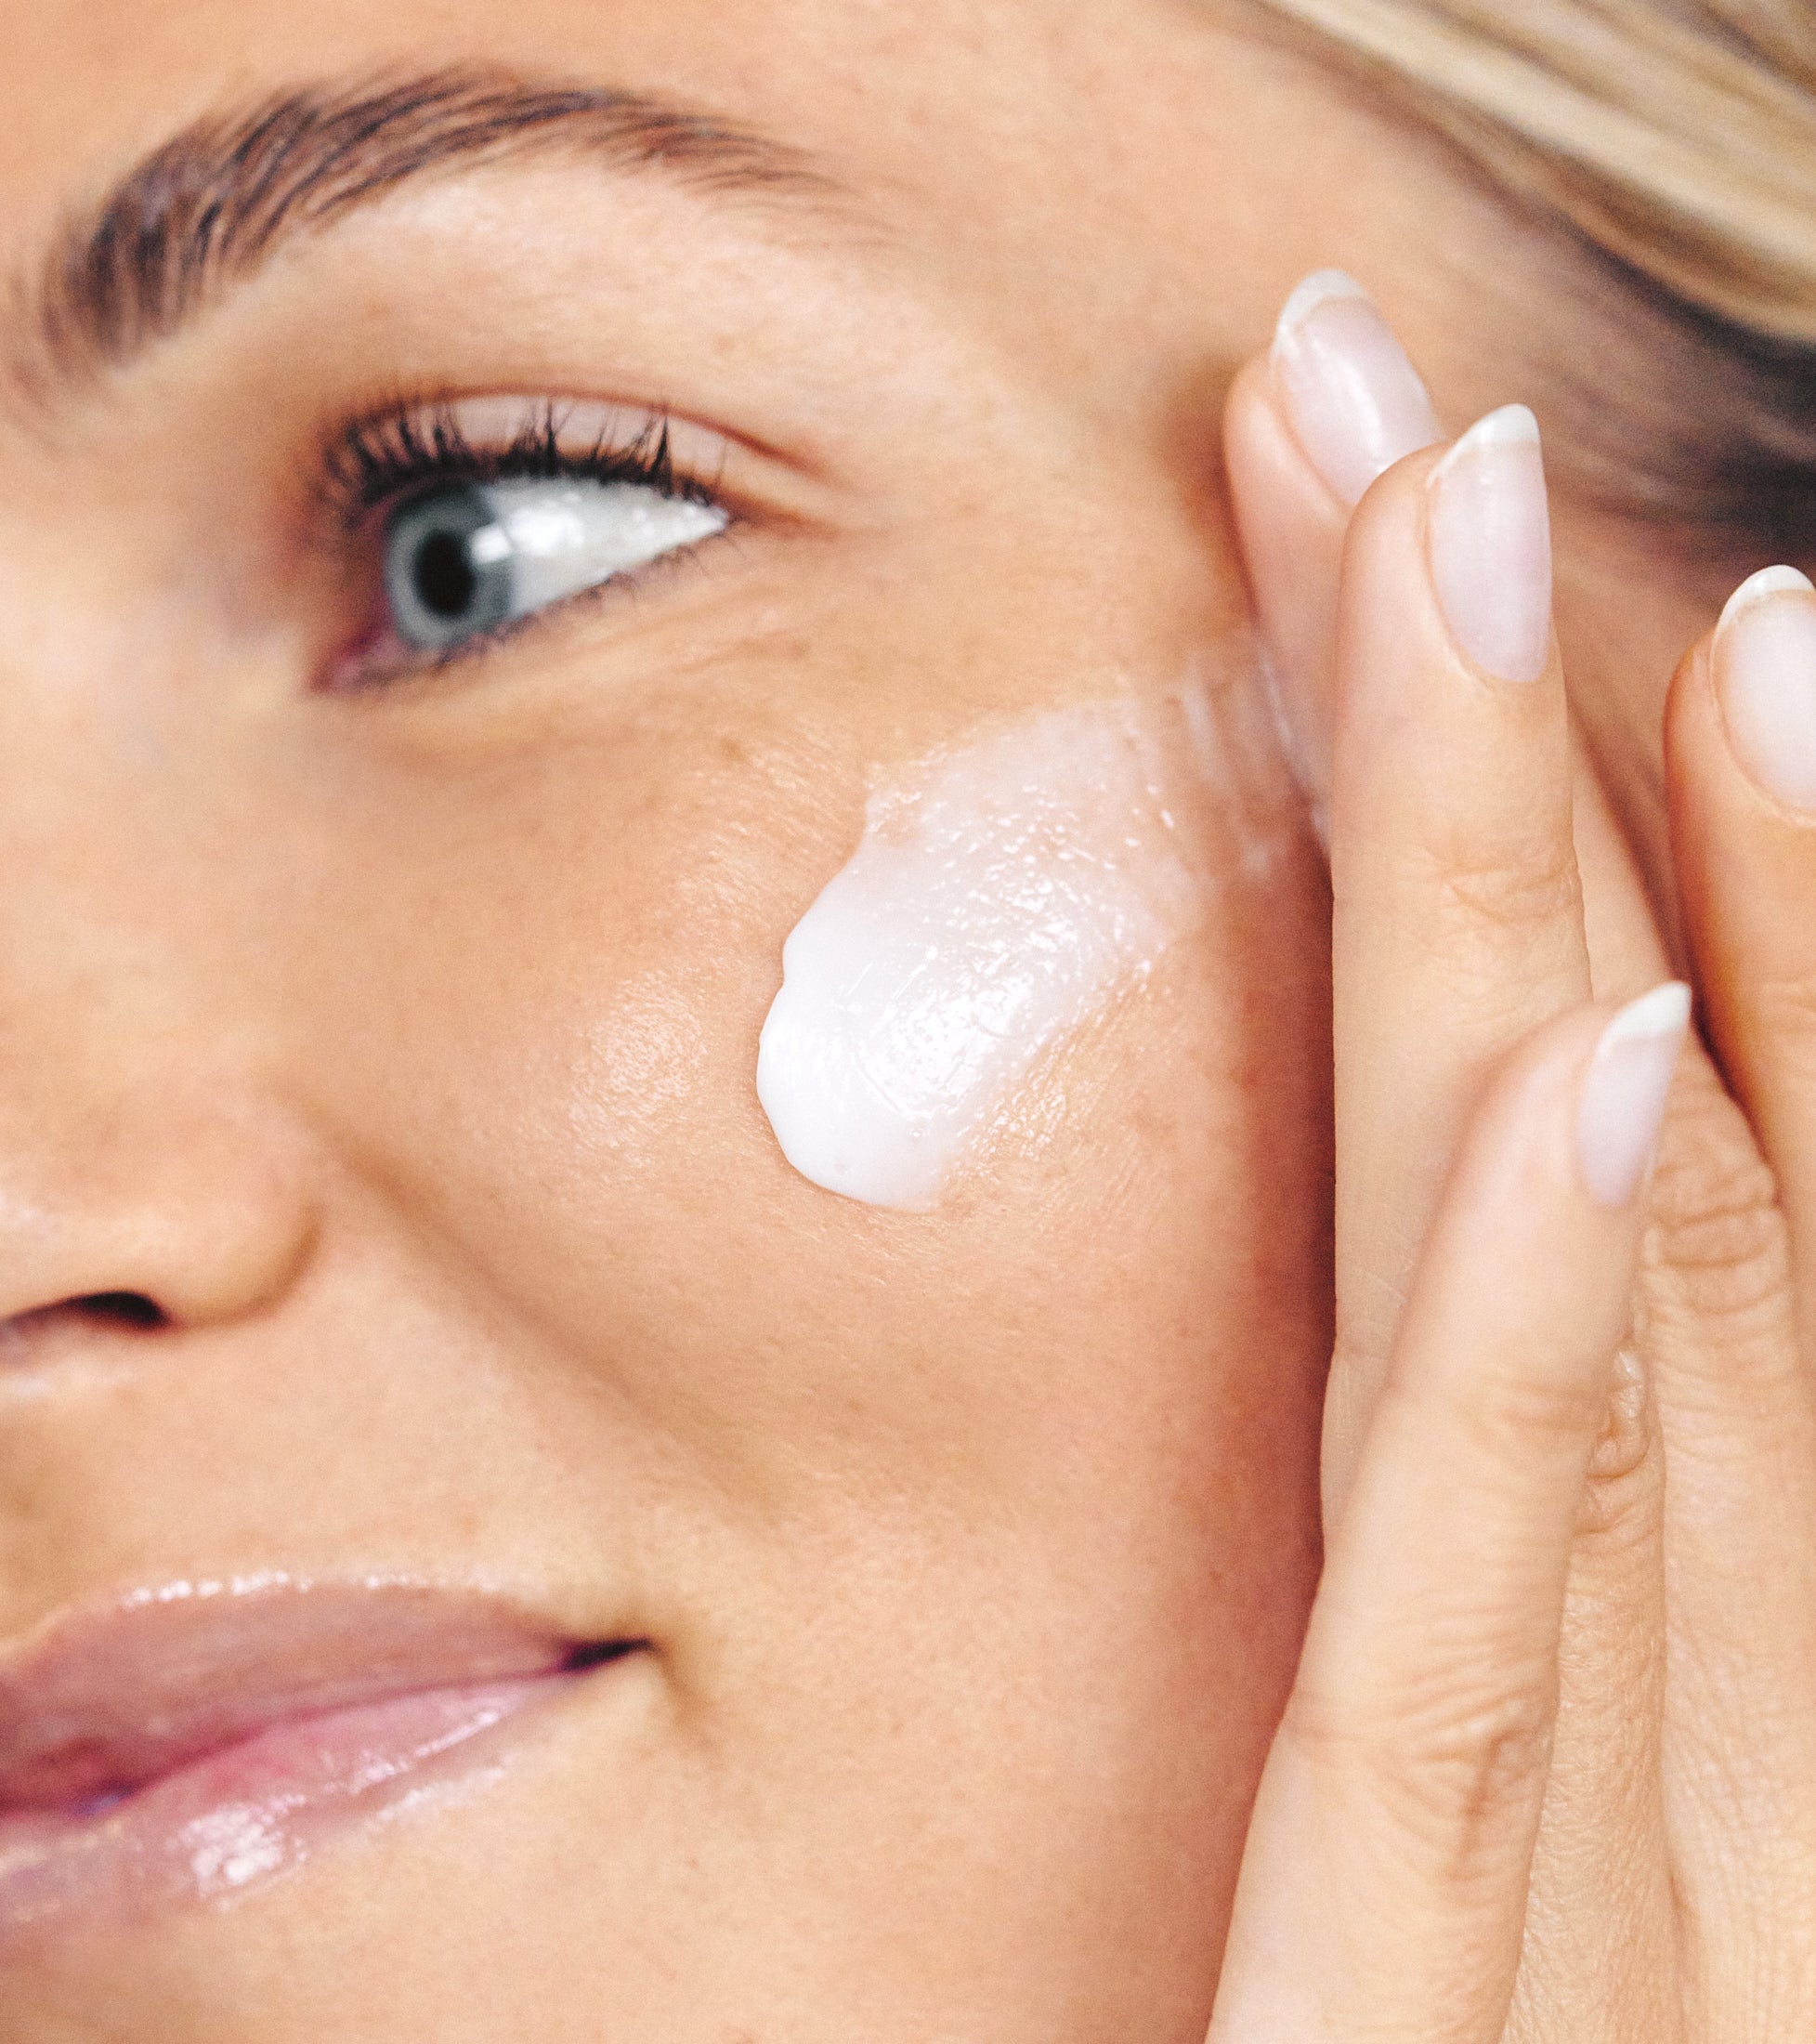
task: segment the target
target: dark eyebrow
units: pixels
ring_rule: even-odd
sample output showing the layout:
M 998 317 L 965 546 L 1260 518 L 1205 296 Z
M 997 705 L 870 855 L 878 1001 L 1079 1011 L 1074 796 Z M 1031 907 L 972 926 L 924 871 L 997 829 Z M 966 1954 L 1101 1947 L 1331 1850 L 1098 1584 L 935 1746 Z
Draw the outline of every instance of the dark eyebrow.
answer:
M 15 365 L 42 397 L 46 378 L 80 381 L 168 335 L 232 284 L 249 277 L 288 240 L 323 227 L 418 178 L 459 168 L 563 154 L 621 171 L 659 170 L 713 191 L 833 210 L 841 190 L 793 149 L 729 122 L 631 93 L 573 85 L 536 83 L 504 72 L 448 70 L 419 76 L 305 87 L 199 119 L 144 157 L 104 199 L 60 232 L 37 279 L 20 279 L 12 297 L 40 360 Z

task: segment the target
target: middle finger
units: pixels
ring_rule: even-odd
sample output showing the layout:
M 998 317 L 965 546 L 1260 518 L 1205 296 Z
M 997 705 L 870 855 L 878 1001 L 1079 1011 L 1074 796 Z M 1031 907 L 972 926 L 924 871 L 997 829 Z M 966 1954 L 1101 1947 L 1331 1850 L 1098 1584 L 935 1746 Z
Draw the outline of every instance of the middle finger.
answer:
M 1536 421 L 1521 406 L 1492 413 L 1449 450 L 1413 456 L 1380 480 L 1358 508 L 1348 537 L 1339 605 L 1338 718 L 1331 802 L 1337 1063 L 1339 1329 L 1326 1447 L 1326 1510 L 1339 1508 L 1449 1160 L 1490 1071 L 1514 1043 L 1552 1015 L 1589 998 L 1590 976 L 1573 831 L 1571 733 L 1553 629 L 1548 506 Z

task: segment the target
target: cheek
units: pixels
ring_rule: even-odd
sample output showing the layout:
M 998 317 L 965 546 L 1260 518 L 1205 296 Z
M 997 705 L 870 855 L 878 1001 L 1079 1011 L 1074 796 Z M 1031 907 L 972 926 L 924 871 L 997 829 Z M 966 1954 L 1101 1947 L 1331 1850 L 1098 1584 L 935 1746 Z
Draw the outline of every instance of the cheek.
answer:
M 1140 977 L 1034 1053 L 923 1214 L 883 1210 L 823 1191 L 787 1164 L 756 1096 L 757 1050 L 789 931 L 864 833 L 859 765 L 663 742 L 647 757 L 621 745 L 603 797 L 598 758 L 554 774 L 546 761 L 475 832 L 468 789 L 398 865 L 430 878 L 369 907 L 310 1055 L 325 1105 L 392 1194 L 409 1256 L 498 1347 L 511 1411 L 531 1408 L 577 1469 L 563 1552 L 604 1574 L 633 1540 L 639 1622 L 673 1646 L 668 1665 L 754 1778 L 785 1785 L 790 1818 L 764 1856 L 799 1850 L 804 1892 L 855 1839 L 919 1838 L 929 1781 L 966 1823 L 925 1868 L 926 1895 L 978 1893 L 1013 1854 L 1042 1925 L 1080 1907 L 1144 1952 L 1163 1923 L 1194 1947 L 1229 1891 L 1244 1808 L 1288 1671 L 1315 1565 L 1317 1396 L 1326 1354 L 1327 903 L 1315 847 L 1288 829 L 1256 830 L 1242 773 L 1203 784 L 1195 826 L 1210 869 L 1193 921 Z M 493 1458 L 477 1472 L 469 1508 L 546 1519 L 547 1467 Z M 899 1902 L 853 1875 L 854 1912 L 882 1921 Z M 371 1014 L 410 1016 L 398 1040 L 361 1037 Z M 720 1908 L 709 1895 L 676 1928 L 677 1949 Z M 905 1654 L 915 1670 L 913 1724 L 899 1725 Z M 714 1804 L 682 1804 L 707 1837 L 726 1820 Z M 978 1887 L 954 1874 L 961 1851 L 976 1856 Z M 829 818 L 824 789 L 851 790 Z
M 323 963 L 311 1009 L 323 1107 L 382 1167 L 427 1241 L 451 1241 L 505 1315 L 717 1434 L 735 1417 L 743 1455 L 761 1452 L 764 1422 L 820 1433 L 846 1413 L 854 1454 L 876 1450 L 865 1428 L 938 1369 L 981 1435 L 990 1409 L 1078 1378 L 1068 1397 L 1098 1395 L 1107 1350 L 1141 1358 L 1149 1382 L 1231 1370 L 1237 1403 L 1277 1320 L 1306 1320 L 1323 1219 L 1324 884 L 1290 792 L 1237 684 L 1208 724 L 1169 705 L 1058 713 L 1022 724 L 916 778 L 917 804 L 875 806 L 866 838 L 859 766 L 660 734 L 494 788 L 503 813 L 472 829 L 470 788 L 451 797 L 445 832 L 423 817 L 395 866 L 425 878 L 365 905 L 359 946 Z M 880 992 L 868 1042 L 837 999 L 813 1003 L 796 984 L 794 1064 L 763 1084 L 775 1120 L 872 1139 L 861 1168 L 894 1177 L 882 1206 L 833 1196 L 789 1167 L 759 1098 L 758 1040 L 790 1015 L 777 986 L 788 922 L 861 838 L 875 856 L 835 945 L 811 960 Z M 404 1036 L 374 1044 L 361 1016 L 408 1015 Z M 824 1110 L 840 1085 L 857 1105 L 842 1118 Z

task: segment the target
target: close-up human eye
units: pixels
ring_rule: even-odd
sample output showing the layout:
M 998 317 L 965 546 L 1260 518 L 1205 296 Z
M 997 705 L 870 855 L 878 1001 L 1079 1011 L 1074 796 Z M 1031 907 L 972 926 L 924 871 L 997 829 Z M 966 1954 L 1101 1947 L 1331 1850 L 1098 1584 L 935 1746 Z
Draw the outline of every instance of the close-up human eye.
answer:
M 512 408 L 493 400 L 478 406 L 445 405 L 355 426 L 330 451 L 328 484 L 357 543 L 377 549 L 382 616 L 369 631 L 355 671 L 369 674 L 472 650 L 568 598 L 635 577 L 635 572 L 725 532 L 733 516 L 702 484 L 676 471 L 671 422 L 656 419 L 627 422 L 618 413 L 553 402 L 520 409 L 517 429 L 501 441 Z
M 1816 11 L 1803 0 L 0 0 L 0 2044 L 1754 2044 L 1816 2037 Z

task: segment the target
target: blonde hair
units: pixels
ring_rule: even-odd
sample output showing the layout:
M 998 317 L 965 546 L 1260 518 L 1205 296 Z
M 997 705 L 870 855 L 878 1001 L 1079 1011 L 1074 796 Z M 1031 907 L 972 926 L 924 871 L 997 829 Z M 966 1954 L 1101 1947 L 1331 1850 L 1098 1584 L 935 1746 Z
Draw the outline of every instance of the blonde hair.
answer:
M 1816 10 L 1805 0 L 1261 0 L 1268 11 L 1311 32 L 1380 90 L 1448 136 L 1499 184 L 1568 221 L 1589 240 L 1685 303 L 1762 339 L 1801 347 L 1816 345 Z

